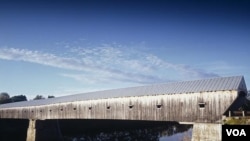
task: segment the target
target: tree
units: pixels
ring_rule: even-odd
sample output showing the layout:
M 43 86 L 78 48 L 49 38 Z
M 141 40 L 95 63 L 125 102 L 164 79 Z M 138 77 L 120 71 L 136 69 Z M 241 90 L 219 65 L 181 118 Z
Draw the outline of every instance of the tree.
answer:
M 3 93 L 0 93 L 0 100 L 5 100 L 10 98 L 9 94 L 5 92 L 1 92 Z
M 15 96 L 11 97 L 12 101 L 14 102 L 27 101 L 27 99 L 25 95 L 17 95 L 19 96 Z
M 3 104 L 12 102 L 12 100 L 10 98 L 9 94 L 5 92 L 1 92 L 3 93 L 0 93 L 0 104 Z
M 55 98 L 55 96 L 49 95 L 48 98 Z
M 0 93 L 0 104 L 10 103 L 15 102 L 23 101 L 27 101 L 27 99 L 25 95 L 20 95 L 14 96 L 10 98 L 9 94 L 5 92 L 1 92 L 3 93 Z
M 247 93 L 246 100 L 245 99 L 244 104 L 239 108 L 242 110 L 250 111 L 250 90 L 248 90 L 248 95 Z
M 37 95 L 33 100 L 46 99 L 41 95 Z

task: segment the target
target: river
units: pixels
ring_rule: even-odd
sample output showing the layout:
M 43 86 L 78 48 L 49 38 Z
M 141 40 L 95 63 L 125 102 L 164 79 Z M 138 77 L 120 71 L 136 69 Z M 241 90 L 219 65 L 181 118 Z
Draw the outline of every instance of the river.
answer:
M 179 124 L 176 122 L 165 122 L 133 121 L 90 121 L 86 123 L 78 123 L 77 127 L 75 123 L 67 123 L 61 122 L 62 127 L 60 128 L 62 135 L 64 141 L 191 141 L 192 129 L 192 125 Z M 83 127 L 79 126 L 80 125 L 87 125 Z
M 48 141 L 47 137 L 52 137 L 49 135 L 53 130 L 49 129 L 56 129 L 56 132 L 60 135 L 56 135 L 63 141 L 191 141 L 192 129 L 192 125 L 177 124 L 179 122 L 167 122 L 145 121 L 121 120 L 72 120 L 48 120 L 41 121 L 42 125 L 39 125 L 37 130 L 44 131 L 45 136 L 36 140 L 43 141 Z M 4 120 L 0 120 L 0 141 L 26 141 L 27 130 L 28 126 L 28 120 L 10 120 L 6 119 Z

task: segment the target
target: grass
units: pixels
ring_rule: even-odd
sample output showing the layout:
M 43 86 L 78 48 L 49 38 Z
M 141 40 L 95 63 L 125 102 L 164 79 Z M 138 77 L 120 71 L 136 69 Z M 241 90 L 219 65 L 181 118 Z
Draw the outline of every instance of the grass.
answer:
M 230 125 L 250 125 L 250 117 L 237 117 L 239 118 L 234 117 L 230 117 L 226 119 L 222 122 L 225 124 Z

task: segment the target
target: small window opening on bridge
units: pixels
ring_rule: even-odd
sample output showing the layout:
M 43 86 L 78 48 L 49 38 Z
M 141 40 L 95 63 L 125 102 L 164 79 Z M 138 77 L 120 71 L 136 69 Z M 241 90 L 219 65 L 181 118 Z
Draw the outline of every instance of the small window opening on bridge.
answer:
M 34 113 L 33 109 L 31 112 Z
M 155 106 L 159 109 L 163 108 L 162 107 L 162 104 L 158 104 Z
M 87 108 L 90 110 L 92 110 L 92 107 Z
M 73 110 L 76 110 L 78 108 L 73 108 Z
M 108 111 L 110 108 L 111 110 L 111 106 L 107 106 Z
M 51 108 L 49 111 L 52 112 Z
M 42 112 L 42 110 L 39 111 Z
M 205 108 L 206 103 L 204 102 L 200 102 L 199 104 L 199 108 Z
M 135 105 L 129 105 L 129 109 L 132 109 L 134 106 Z
M 63 111 L 63 108 L 61 108 L 60 111 Z

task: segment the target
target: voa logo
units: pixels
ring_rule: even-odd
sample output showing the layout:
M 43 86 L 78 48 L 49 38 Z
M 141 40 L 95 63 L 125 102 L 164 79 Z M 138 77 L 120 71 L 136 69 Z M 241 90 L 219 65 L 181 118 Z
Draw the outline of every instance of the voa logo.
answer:
M 246 133 L 244 129 L 238 130 L 240 129 L 226 129 L 227 135 L 229 136 L 233 135 L 231 136 L 246 136 Z

